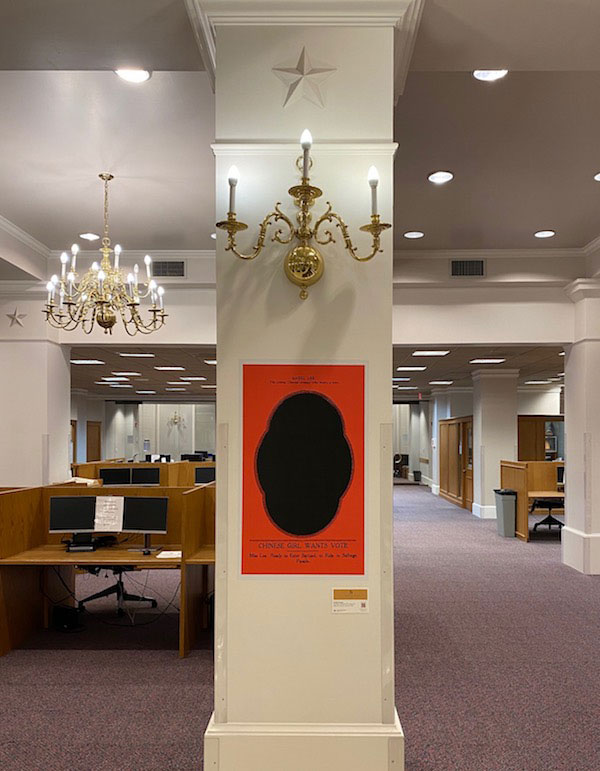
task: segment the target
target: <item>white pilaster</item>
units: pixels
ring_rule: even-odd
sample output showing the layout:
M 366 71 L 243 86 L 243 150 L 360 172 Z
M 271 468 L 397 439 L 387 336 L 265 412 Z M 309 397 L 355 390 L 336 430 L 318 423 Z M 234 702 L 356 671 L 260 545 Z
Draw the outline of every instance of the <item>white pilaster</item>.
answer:
M 420 471 L 420 403 L 410 404 L 409 425 L 409 479 L 414 480 L 414 471 Z
M 575 325 L 574 344 L 567 348 L 565 359 L 565 492 L 565 526 L 562 530 L 562 558 L 564 563 L 585 574 L 600 574 L 600 464 L 600 392 L 598 386 L 600 379 L 600 280 L 583 279 L 575 282 L 568 288 L 568 294 L 575 305 Z
M 303 302 L 284 274 L 282 261 L 289 248 L 271 242 L 255 260 L 242 261 L 226 250 L 222 232 L 217 239 L 218 419 L 215 711 L 205 737 L 205 769 L 257 771 L 386 771 L 403 768 L 403 736 L 394 705 L 392 547 L 392 428 L 391 405 L 392 238 L 387 230 L 380 253 L 370 262 L 358 263 L 349 256 L 335 232 L 336 243 L 324 246 L 325 273 Z M 217 212 L 221 220 L 227 209 L 227 169 L 234 163 L 241 172 L 236 192 L 238 217 L 251 225 L 238 239 L 245 252 L 256 240 L 257 225 L 278 201 L 292 219 L 296 211 L 286 189 L 298 182 L 299 135 L 308 126 L 314 137 L 311 182 L 325 191 L 313 208 L 316 219 L 329 199 L 365 249 L 368 239 L 356 229 L 369 219 L 370 193 L 365 176 L 372 163 L 380 170 L 379 204 L 383 220 L 390 221 L 392 209 L 393 24 L 385 17 L 371 24 L 380 2 L 369 3 L 370 24 L 361 25 L 356 14 L 337 23 L 304 13 L 309 4 L 278 2 L 277 8 L 295 8 L 295 16 L 265 17 L 267 3 L 209 3 L 215 11 L 217 54 L 216 100 L 217 106 Z M 241 576 L 240 539 L 243 473 L 255 473 L 242 465 L 242 361 L 278 363 L 366 363 L 365 575 Z M 303 50 L 316 65 L 332 69 L 318 100 L 292 100 L 272 69 L 293 66 Z M 332 588 L 368 588 L 370 612 L 343 616 L 332 614 Z M 343 4 L 322 3 L 338 15 Z M 245 12 L 228 15 L 227 8 Z
M 517 388 L 518 370 L 495 370 L 480 370 L 473 373 L 473 498 L 472 514 L 482 518 L 495 518 L 494 490 L 500 486 L 500 460 L 517 460 L 518 429 L 517 410 Z

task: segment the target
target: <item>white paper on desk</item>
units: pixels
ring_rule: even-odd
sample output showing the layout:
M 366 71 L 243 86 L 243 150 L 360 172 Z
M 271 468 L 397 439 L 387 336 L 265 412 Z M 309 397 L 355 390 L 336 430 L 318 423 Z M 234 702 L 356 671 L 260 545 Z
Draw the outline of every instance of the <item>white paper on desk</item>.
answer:
M 182 553 L 181 551 L 171 550 L 173 551 L 164 550 L 156 555 L 158 559 L 159 558 L 181 559 Z
M 123 528 L 124 496 L 97 496 L 96 500 L 94 530 L 98 532 L 121 532 Z

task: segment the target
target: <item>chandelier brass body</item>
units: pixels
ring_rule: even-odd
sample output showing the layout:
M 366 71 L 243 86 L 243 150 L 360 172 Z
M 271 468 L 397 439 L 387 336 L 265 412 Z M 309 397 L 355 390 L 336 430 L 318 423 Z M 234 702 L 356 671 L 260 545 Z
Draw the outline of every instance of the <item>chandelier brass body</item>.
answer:
M 102 244 L 99 250 L 102 256 L 98 271 L 91 268 L 78 280 L 78 274 L 74 271 L 69 274 L 73 280 L 65 280 L 64 272 L 56 286 L 59 296 L 59 302 L 54 301 L 54 292 L 50 295 L 43 311 L 47 321 L 52 327 L 69 331 L 81 327 L 84 333 L 90 334 L 96 324 L 109 334 L 120 316 L 127 333 L 133 337 L 136 333 L 149 334 L 163 327 L 167 315 L 162 307 L 162 288 L 157 295 L 155 282 L 150 282 L 150 273 L 145 287 L 136 281 L 129 288 L 115 257 L 115 265 L 111 263 L 112 250 L 108 227 L 108 183 L 115 177 L 108 173 L 102 173 L 98 176 L 104 181 L 104 222 Z M 148 309 L 150 316 L 145 322 L 139 313 L 140 301 L 150 296 L 151 305 Z M 104 279 L 99 279 L 100 271 L 104 272 Z
M 324 271 L 324 258 L 314 243 L 322 246 L 336 242 L 332 230 L 326 226 L 335 224 L 341 233 L 345 248 L 356 261 L 364 262 L 372 259 L 381 250 L 381 233 L 392 226 L 387 223 L 382 223 L 378 214 L 372 215 L 370 223 L 361 227 L 361 231 L 370 233 L 372 238 L 371 251 L 363 257 L 359 255 L 350 238 L 348 227 L 341 217 L 333 211 L 331 203 L 327 202 L 326 211 L 311 226 L 312 218 L 311 210 L 316 199 L 322 196 L 322 190 L 310 184 L 310 177 L 302 177 L 301 184 L 291 187 L 288 191 L 299 211 L 296 216 L 297 226 L 280 208 L 282 202 L 277 202 L 273 211 L 266 215 L 259 227 L 259 234 L 255 245 L 251 253 L 245 254 L 238 250 L 236 242 L 237 233 L 247 229 L 247 224 L 238 221 L 234 211 L 228 212 L 227 219 L 216 223 L 217 227 L 227 232 L 228 240 L 226 250 L 245 260 L 251 260 L 257 257 L 264 248 L 268 229 L 273 224 L 283 222 L 285 227 L 279 227 L 271 237 L 271 241 L 289 245 L 294 239 L 300 242 L 287 253 L 284 262 L 284 273 L 290 281 L 301 288 L 300 298 L 305 300 L 308 296 L 307 288 L 320 280 Z

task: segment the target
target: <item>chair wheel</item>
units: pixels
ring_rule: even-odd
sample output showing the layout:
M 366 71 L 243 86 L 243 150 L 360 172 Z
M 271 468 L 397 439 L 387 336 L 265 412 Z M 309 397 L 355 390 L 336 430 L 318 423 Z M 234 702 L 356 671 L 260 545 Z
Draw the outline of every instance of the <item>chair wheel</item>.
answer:
M 122 608 L 118 608 L 117 613 L 118 617 L 123 617 L 125 614 L 124 610 Z
M 152 600 L 151 603 L 151 607 L 153 608 L 157 608 L 157 602 L 156 600 Z

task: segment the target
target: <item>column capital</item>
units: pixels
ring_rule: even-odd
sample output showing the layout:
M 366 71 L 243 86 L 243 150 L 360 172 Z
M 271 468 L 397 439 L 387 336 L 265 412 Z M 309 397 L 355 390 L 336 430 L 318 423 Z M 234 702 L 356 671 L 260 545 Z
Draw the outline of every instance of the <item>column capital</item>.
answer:
M 580 278 L 575 280 L 565 287 L 565 291 L 567 295 L 572 302 L 578 302 L 581 300 L 591 298 L 600 298 L 600 279 L 584 278 Z
M 472 374 L 472 378 L 474 382 L 478 382 L 482 380 L 497 380 L 504 379 L 506 380 L 517 379 L 519 375 L 519 369 L 477 369 Z

